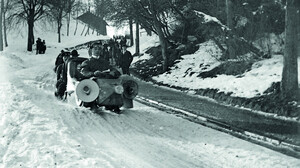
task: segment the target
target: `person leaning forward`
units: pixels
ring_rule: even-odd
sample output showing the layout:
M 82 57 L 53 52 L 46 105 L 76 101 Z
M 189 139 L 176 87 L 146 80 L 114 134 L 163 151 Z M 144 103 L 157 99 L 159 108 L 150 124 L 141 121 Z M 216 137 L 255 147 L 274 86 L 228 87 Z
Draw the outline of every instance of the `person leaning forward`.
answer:
M 116 76 L 117 75 L 112 66 L 110 66 L 109 62 L 103 58 L 103 45 L 102 47 L 101 43 L 94 43 L 92 46 L 91 53 L 91 57 L 87 60 L 83 62 L 80 66 L 81 66 L 81 73 L 86 77 L 90 77 L 94 76 L 99 77 Z M 110 72 L 109 74 L 105 73 L 102 73 L 105 71 Z
M 63 55 L 63 63 L 62 63 L 57 67 L 56 72 L 57 78 L 56 87 L 55 96 L 60 99 L 62 100 L 64 99 L 65 91 L 66 91 L 67 79 L 66 64 L 70 56 L 67 52 L 65 52 L 61 55 Z

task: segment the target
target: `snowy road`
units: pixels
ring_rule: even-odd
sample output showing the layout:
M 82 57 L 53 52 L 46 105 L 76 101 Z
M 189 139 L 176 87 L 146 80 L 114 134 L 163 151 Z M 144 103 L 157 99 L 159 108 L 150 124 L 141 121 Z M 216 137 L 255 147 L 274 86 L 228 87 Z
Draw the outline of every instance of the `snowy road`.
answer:
M 0 157 L 0 167 L 90 167 L 117 168 L 121 167 L 134 168 L 174 168 L 183 167 L 187 168 L 214 167 L 300 167 L 300 160 L 282 154 L 200 125 L 188 121 L 147 106 L 134 102 L 135 109 L 126 110 L 120 115 L 104 112 L 97 114 L 85 109 L 75 107 L 70 104 L 57 101 L 53 95 L 55 80 L 55 75 L 52 70 L 55 57 L 48 55 L 36 55 L 29 53 L 22 53 L 24 57 L 16 56 L 21 53 L 5 52 L 0 57 L 0 71 L 2 75 L 0 79 Z

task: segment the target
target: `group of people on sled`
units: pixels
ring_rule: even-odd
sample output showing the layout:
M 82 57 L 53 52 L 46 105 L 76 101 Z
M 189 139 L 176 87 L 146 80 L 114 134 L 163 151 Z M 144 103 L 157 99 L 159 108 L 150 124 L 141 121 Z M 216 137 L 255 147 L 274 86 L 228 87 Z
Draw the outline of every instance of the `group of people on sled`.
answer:
M 127 46 L 123 44 L 120 48 L 119 45 L 116 41 L 110 40 L 108 43 L 104 44 L 100 41 L 94 43 L 88 46 L 88 53 L 90 57 L 77 66 L 77 70 L 80 72 L 78 78 L 85 79 L 93 77 L 110 78 L 118 78 L 121 74 L 125 74 L 130 75 L 129 68 L 133 58 L 132 54 L 127 50 Z M 65 68 L 67 61 L 71 58 L 78 57 L 79 55 L 76 49 L 72 51 L 68 52 L 62 50 L 56 59 L 54 71 L 55 71 L 57 75 L 57 79 L 55 96 L 60 99 L 64 99 L 66 89 L 67 81 L 67 73 Z M 121 69 L 121 73 L 119 69 Z

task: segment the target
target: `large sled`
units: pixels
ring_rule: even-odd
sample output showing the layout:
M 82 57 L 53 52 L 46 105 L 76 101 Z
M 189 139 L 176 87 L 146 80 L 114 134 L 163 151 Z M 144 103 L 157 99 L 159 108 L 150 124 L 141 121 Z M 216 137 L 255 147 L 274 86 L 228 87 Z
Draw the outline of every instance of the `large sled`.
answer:
M 87 59 L 87 58 L 78 57 L 70 59 L 67 63 L 66 69 L 67 73 L 67 87 L 66 89 L 67 99 L 71 99 L 73 94 L 77 106 L 81 106 L 95 108 L 102 106 L 109 107 L 116 107 L 133 108 L 133 100 L 138 93 L 138 85 L 136 81 L 130 76 L 126 75 L 122 75 L 118 77 L 112 77 L 106 74 L 105 77 L 100 77 L 82 78 L 78 69 L 77 66 Z

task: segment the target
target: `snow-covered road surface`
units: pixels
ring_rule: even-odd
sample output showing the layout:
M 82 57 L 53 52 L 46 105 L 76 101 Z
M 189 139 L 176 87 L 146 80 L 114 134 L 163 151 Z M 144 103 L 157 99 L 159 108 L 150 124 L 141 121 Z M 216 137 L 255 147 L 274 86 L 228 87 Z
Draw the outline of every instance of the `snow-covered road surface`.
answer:
M 90 167 L 117 168 L 121 167 L 134 168 L 166 168 L 233 167 L 300 167 L 300 160 L 245 141 L 215 130 L 205 127 L 141 104 L 134 102 L 134 109 L 127 109 L 120 115 L 103 111 L 98 114 L 82 108 L 78 108 L 69 103 L 58 101 L 53 95 L 55 80 L 55 75 L 52 69 L 54 64 L 55 56 L 49 54 L 41 55 L 35 55 L 31 53 L 21 53 L 3 52 L 0 57 L 0 106 L 0 167 Z

